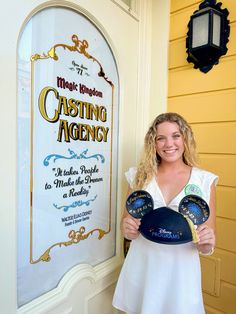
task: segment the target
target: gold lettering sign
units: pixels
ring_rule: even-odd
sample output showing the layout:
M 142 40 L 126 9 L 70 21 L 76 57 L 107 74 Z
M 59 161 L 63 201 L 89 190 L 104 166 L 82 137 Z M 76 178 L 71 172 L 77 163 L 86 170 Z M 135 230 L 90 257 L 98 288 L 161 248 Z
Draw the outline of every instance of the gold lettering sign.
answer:
M 111 231 L 111 201 L 112 179 L 112 145 L 113 111 L 114 85 L 106 76 L 100 62 L 86 51 L 90 44 L 85 40 L 80 41 L 77 35 L 73 35 L 72 38 L 73 45 L 57 44 L 50 48 L 47 54 L 34 54 L 31 58 L 31 71 L 32 75 L 31 88 L 31 107 L 32 121 L 31 130 L 30 185 L 31 200 L 30 209 L 30 263 L 33 264 L 43 261 L 49 262 L 51 259 L 50 251 L 55 247 L 68 246 L 79 243 L 81 241 L 86 239 L 93 234 L 97 232 L 99 240 Z M 70 143 L 76 141 L 86 142 L 107 143 L 110 136 L 110 156 L 109 207 L 107 217 L 108 222 L 106 230 L 98 227 L 88 231 L 84 225 L 80 226 L 78 230 L 72 228 L 68 233 L 68 239 L 52 244 L 39 256 L 34 257 L 34 216 L 33 212 L 34 204 L 34 172 L 33 170 L 34 158 L 35 107 L 35 83 L 34 78 L 36 74 L 35 69 L 35 63 L 47 60 L 59 61 L 59 57 L 56 51 L 61 48 L 69 53 L 78 53 L 88 59 L 97 64 L 99 70 L 97 74 L 100 79 L 104 81 L 111 90 L 112 97 L 110 123 L 107 127 L 108 115 L 106 106 L 101 103 L 95 103 L 68 97 L 63 94 L 69 91 L 77 92 L 81 95 L 86 95 L 90 97 L 94 97 L 103 99 L 103 92 L 95 87 L 91 88 L 81 83 L 77 83 L 66 79 L 61 75 L 56 76 L 56 82 L 57 86 L 45 86 L 39 91 L 38 100 L 38 107 L 41 118 L 47 123 L 57 126 L 57 134 L 55 134 L 55 141 L 62 143 Z M 68 198 L 83 194 L 88 195 L 89 191 L 82 186 L 79 191 L 73 186 L 83 184 L 93 184 L 102 181 L 102 178 L 93 178 L 92 174 L 97 170 L 93 168 L 89 169 L 84 166 L 80 169 L 80 173 L 85 175 L 84 179 L 77 177 L 77 181 L 56 178 L 53 183 L 56 188 L 70 187 L 70 191 L 62 196 Z M 97 195 L 85 201 L 76 201 L 69 205 L 58 206 L 54 204 L 55 208 L 67 211 L 71 207 L 86 205 L 96 200 Z M 73 215 L 62 218 L 62 222 L 68 227 L 82 219 L 78 213 Z M 47 157 L 44 161 L 46 166 L 52 158 L 63 158 L 55 154 Z M 63 172 L 59 167 L 55 176 L 67 175 L 66 170 Z M 89 210 L 83 212 L 84 220 L 93 212 Z M 45 190 L 51 190 L 52 184 L 46 183 Z M 87 150 L 78 158 L 90 158 L 86 156 Z M 76 68 L 80 67 L 74 60 L 71 64 Z M 72 157 L 64 158 L 70 159 L 77 154 L 69 150 Z M 69 175 L 79 175 L 73 170 Z M 103 158 L 97 154 L 94 158 Z

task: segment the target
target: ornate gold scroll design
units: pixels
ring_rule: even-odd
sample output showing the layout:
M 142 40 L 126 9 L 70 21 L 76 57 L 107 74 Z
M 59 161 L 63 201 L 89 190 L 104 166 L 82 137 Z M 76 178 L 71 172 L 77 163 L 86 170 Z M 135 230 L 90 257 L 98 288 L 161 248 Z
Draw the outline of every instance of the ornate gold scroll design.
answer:
M 63 242 L 59 242 L 54 244 L 47 249 L 38 259 L 33 261 L 32 258 L 30 262 L 33 264 L 37 263 L 41 261 L 48 262 L 51 260 L 50 252 L 54 247 L 59 246 L 59 247 L 64 246 L 68 246 L 70 245 L 79 243 L 81 240 L 85 240 L 86 239 L 96 231 L 99 233 L 98 238 L 99 240 L 106 234 L 110 232 L 110 228 L 109 231 L 105 231 L 99 228 L 91 230 L 91 231 L 85 234 L 85 227 L 83 226 L 81 227 L 80 227 L 79 231 L 71 230 L 68 235 L 68 236 L 71 240 Z
M 80 40 L 76 34 L 72 35 L 72 41 L 75 45 L 71 46 L 64 44 L 57 44 L 52 47 L 47 53 L 48 54 L 43 53 L 42 55 L 38 54 L 35 54 L 31 56 L 31 62 L 38 61 L 36 60 L 43 59 L 47 59 L 51 58 L 56 61 L 59 59 L 56 50 L 59 46 L 72 52 L 77 52 L 84 55 L 86 58 L 91 59 L 96 62 L 99 66 L 100 67 L 100 71 L 98 72 L 98 76 L 102 77 L 112 86 L 114 86 L 112 82 L 106 77 L 102 66 L 100 62 L 94 57 L 87 52 L 86 50 L 89 46 L 88 42 L 85 40 L 82 41 Z
M 81 241 L 86 239 L 95 232 L 98 232 L 98 240 L 102 239 L 104 235 L 108 234 L 111 230 L 111 212 L 112 202 L 111 198 L 112 186 L 112 150 L 113 128 L 113 123 L 114 115 L 113 111 L 114 101 L 114 85 L 112 81 L 108 80 L 101 64 L 96 58 L 89 54 L 86 50 L 89 45 L 86 40 L 80 41 L 78 37 L 75 33 L 72 37 L 72 42 L 75 44 L 71 46 L 64 44 L 56 44 L 49 50 L 47 54 L 43 53 L 42 55 L 38 54 L 31 55 L 31 137 L 30 141 L 31 145 L 30 162 L 30 263 L 35 264 L 41 261 L 45 262 L 49 262 L 51 259 L 50 253 L 53 248 L 57 246 L 61 247 L 64 246 L 68 246 L 79 243 Z M 56 243 L 50 246 L 36 261 L 33 257 L 33 141 L 34 119 L 34 88 L 33 90 L 34 82 L 34 62 L 38 60 L 42 60 L 51 58 L 55 61 L 60 60 L 55 50 L 60 47 L 67 49 L 71 52 L 76 52 L 84 55 L 86 58 L 91 59 L 99 65 L 100 70 L 97 75 L 102 78 L 111 86 L 112 90 L 112 97 L 111 120 L 111 127 L 110 132 L 111 136 L 110 153 L 110 185 L 109 208 L 109 226 L 107 231 L 99 228 L 96 228 L 86 233 L 86 228 L 82 225 L 78 231 L 73 230 L 69 230 L 68 237 L 71 240 Z

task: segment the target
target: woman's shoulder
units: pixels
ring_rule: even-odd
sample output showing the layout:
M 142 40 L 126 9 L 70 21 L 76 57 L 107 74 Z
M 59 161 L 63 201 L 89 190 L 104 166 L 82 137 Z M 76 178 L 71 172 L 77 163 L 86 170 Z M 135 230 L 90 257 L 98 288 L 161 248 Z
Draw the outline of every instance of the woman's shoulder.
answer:
M 193 179 L 197 179 L 201 181 L 202 182 L 207 182 L 211 184 L 214 180 L 216 185 L 218 181 L 218 175 L 217 175 L 214 173 L 204 169 L 196 167 L 193 167 L 192 176 Z
M 129 169 L 125 171 L 125 174 L 130 174 L 133 173 L 131 174 L 135 173 L 135 175 L 137 171 L 137 167 L 129 167 L 131 168 L 127 168 Z
M 137 167 L 130 167 L 125 173 L 126 178 L 128 179 L 132 178 L 133 180 L 137 172 Z
M 130 186 L 132 187 L 133 181 L 134 183 L 135 176 L 137 172 L 137 167 L 131 167 L 125 172 L 125 176 Z
M 198 167 L 193 167 L 193 173 L 195 173 L 197 175 L 205 177 L 210 177 L 215 176 L 213 177 L 218 177 L 217 175 L 212 172 L 209 171 Z
M 215 174 L 207 170 L 196 167 L 193 167 L 192 172 L 191 179 L 189 183 L 185 188 L 185 191 L 186 195 L 189 194 L 196 194 L 205 199 L 207 203 L 209 202 L 210 198 L 211 188 L 212 184 L 217 185 L 218 180 L 218 176 Z

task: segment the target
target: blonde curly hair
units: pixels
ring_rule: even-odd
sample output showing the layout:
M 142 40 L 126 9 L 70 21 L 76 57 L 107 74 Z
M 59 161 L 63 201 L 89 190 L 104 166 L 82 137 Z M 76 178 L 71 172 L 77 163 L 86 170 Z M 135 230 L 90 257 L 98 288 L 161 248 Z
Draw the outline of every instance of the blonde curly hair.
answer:
M 180 133 L 182 134 L 184 143 L 184 148 L 183 160 L 186 165 L 192 166 L 196 166 L 197 162 L 196 143 L 194 137 L 193 132 L 190 126 L 184 118 L 180 114 L 169 112 L 158 115 L 153 122 L 145 136 L 144 142 L 144 146 L 142 156 L 140 162 L 138 166 L 137 171 L 134 182 L 134 189 L 141 189 L 147 186 L 147 184 L 152 180 L 153 176 L 157 174 L 158 165 L 160 164 L 161 160 L 160 156 L 156 152 L 156 141 L 157 129 L 158 125 L 164 122 L 169 122 L 176 123 L 179 127 Z

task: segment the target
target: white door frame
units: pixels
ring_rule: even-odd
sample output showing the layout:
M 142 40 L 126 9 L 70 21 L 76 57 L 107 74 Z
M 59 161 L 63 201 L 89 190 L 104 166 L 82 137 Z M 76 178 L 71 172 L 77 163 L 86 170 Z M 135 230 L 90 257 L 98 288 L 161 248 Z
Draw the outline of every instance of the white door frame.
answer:
M 50 1 L 36 0 L 27 1 L 23 0 L 5 1 L 0 14 L 1 27 L 6 31 L 1 32 L 1 84 L 2 110 L 0 127 L 1 131 L 1 177 L 0 181 L 1 201 L 1 211 L 0 245 L 2 252 L 0 261 L 1 273 L 0 285 L 1 299 L 1 306 L 0 311 L 5 314 L 26 313 L 59 313 L 57 307 L 65 301 L 66 306 L 60 308 L 61 313 L 74 313 L 73 306 L 68 300 L 71 294 L 78 292 L 75 287 L 79 281 L 86 281 L 85 286 L 90 284 L 94 287 L 87 299 L 115 282 L 123 260 L 122 249 L 122 243 L 119 228 L 119 223 L 117 223 L 117 252 L 116 256 L 98 266 L 94 267 L 87 265 L 78 265 L 67 273 L 56 289 L 31 302 L 17 311 L 16 306 L 17 293 L 16 268 L 17 254 L 16 239 L 17 235 L 16 231 L 17 225 L 16 217 L 17 199 L 17 108 L 17 50 L 19 35 L 30 17 L 39 10 L 49 5 L 61 5 L 68 6 L 81 11 L 91 19 L 103 30 L 117 60 L 120 77 L 120 121 L 118 187 L 118 195 L 117 208 L 122 209 L 125 198 L 125 190 L 127 186 L 123 177 L 124 170 L 137 162 L 143 140 L 143 136 L 155 109 L 154 99 L 150 90 L 155 84 L 150 80 L 153 76 L 153 71 L 157 69 L 167 71 L 167 61 L 152 55 L 157 53 L 153 44 L 153 26 L 158 25 L 158 21 L 153 21 L 153 7 L 162 9 L 161 15 L 166 23 L 169 17 L 169 0 L 163 5 L 163 0 L 135 0 L 137 12 L 132 14 L 122 5 L 120 0 L 98 0 L 102 10 L 97 11 L 97 0 Z M 113 10 L 117 3 L 123 7 L 116 19 L 120 16 L 125 19 L 132 19 L 131 26 L 139 29 L 135 44 L 131 47 L 132 55 L 129 54 L 130 39 L 125 30 L 125 25 L 120 25 L 120 32 L 115 32 L 105 14 Z M 167 56 L 167 36 L 165 32 L 162 39 L 166 44 L 162 53 Z M 165 92 L 161 97 L 160 112 L 165 108 Z M 90 313 L 87 304 L 77 313 Z M 166 90 L 166 76 L 165 81 L 159 82 L 159 88 Z M 120 220 L 121 210 L 117 211 L 117 221 Z M 133 119 L 130 121 L 131 112 Z M 130 68 L 126 69 L 128 63 Z M 76 304 L 78 309 L 80 304 Z

